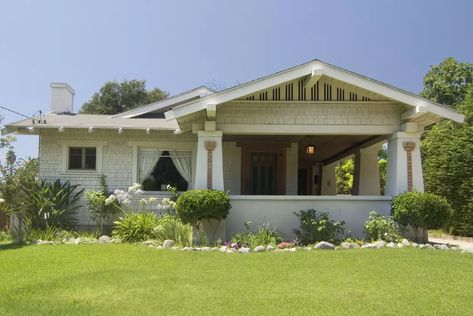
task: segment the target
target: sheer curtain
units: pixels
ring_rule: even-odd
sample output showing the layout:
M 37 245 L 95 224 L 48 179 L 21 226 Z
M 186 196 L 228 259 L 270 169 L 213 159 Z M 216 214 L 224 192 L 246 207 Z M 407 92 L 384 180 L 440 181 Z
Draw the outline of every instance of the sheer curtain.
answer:
M 140 149 L 138 156 L 138 180 L 141 184 L 145 179 L 149 177 L 163 152 L 156 149 Z
M 190 186 L 192 174 L 191 165 L 191 151 L 169 151 L 170 156 L 176 168 L 181 175 L 188 183 Z

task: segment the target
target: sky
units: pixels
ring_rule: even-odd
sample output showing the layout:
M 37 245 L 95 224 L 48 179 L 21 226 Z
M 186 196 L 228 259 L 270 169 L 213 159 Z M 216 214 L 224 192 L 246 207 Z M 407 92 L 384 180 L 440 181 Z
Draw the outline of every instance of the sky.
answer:
M 473 63 L 473 1 L 400 0 L 330 1 L 288 1 L 240 0 L 236 1 L 188 0 L 159 1 L 143 0 L 86 0 L 50 1 L 0 0 L 0 105 L 30 115 L 40 110 L 48 112 L 50 108 L 50 82 L 68 82 L 75 90 L 74 106 L 76 112 L 106 81 L 132 79 L 146 80 L 147 88 L 159 87 L 172 95 L 203 85 L 220 88 L 225 88 L 285 69 L 314 59 L 318 59 L 416 93 L 422 91 L 422 80 L 430 67 L 451 56 L 463 62 Z M 19 157 L 38 156 L 38 136 L 18 136 L 14 147 Z M 4 124 L 20 120 L 19 116 L 0 109 Z

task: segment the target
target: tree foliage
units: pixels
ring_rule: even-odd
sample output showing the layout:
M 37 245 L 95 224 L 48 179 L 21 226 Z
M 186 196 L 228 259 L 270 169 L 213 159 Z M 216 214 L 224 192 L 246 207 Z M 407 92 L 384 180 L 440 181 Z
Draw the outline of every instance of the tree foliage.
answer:
M 450 57 L 442 61 L 439 65 L 433 66 L 431 68 L 424 78 L 424 88 L 420 95 L 439 103 L 455 107 L 459 104 L 463 102 L 466 94 L 466 90 L 468 86 L 473 80 L 473 64 L 461 63 Z
M 453 233 L 468 236 L 473 236 L 473 161 L 470 157 L 473 157 L 473 68 L 472 64 L 459 63 L 452 58 L 448 58 L 438 66 L 433 67 L 426 76 L 425 82 L 429 82 L 422 94 L 430 97 L 435 101 L 447 101 L 465 114 L 466 118 L 464 125 L 449 121 L 441 121 L 426 132 L 422 141 L 422 150 L 425 190 L 445 197 L 451 204 L 454 212 L 450 225 L 450 229 Z
M 91 99 L 82 106 L 80 113 L 85 114 L 107 114 L 112 115 L 133 109 L 137 107 L 158 101 L 164 99 L 168 96 L 168 93 L 158 88 L 155 88 L 151 90 L 146 90 L 145 81 L 137 80 L 124 81 L 122 82 L 111 81 L 107 82 L 101 87 L 99 91 L 94 94 Z

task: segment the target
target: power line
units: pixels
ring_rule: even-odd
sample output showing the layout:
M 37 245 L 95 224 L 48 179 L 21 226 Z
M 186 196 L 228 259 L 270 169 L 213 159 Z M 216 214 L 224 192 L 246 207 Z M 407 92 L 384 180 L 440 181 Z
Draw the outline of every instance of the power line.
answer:
M 10 109 L 6 107 L 0 105 L 0 109 L 1 108 L 8 111 L 13 113 L 24 117 L 29 119 L 33 119 L 32 117 L 25 115 L 16 111 Z

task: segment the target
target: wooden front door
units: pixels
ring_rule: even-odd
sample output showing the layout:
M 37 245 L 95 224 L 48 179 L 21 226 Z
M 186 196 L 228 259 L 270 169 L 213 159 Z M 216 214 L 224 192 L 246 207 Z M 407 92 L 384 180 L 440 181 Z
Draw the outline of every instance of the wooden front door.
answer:
M 242 147 L 242 186 L 241 190 L 242 194 L 255 195 L 281 195 L 285 194 L 285 158 L 287 145 L 279 143 L 275 144 L 246 143 L 238 145 Z

